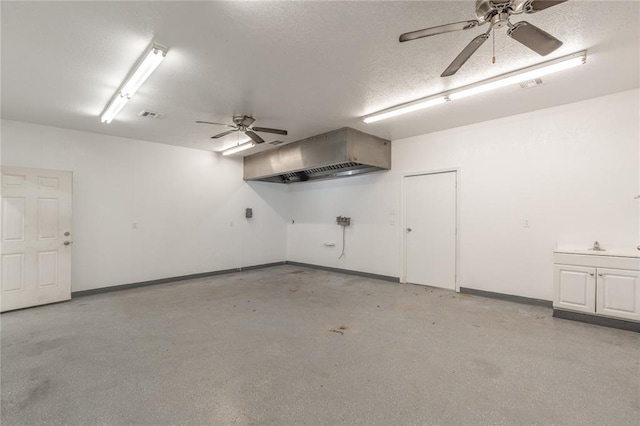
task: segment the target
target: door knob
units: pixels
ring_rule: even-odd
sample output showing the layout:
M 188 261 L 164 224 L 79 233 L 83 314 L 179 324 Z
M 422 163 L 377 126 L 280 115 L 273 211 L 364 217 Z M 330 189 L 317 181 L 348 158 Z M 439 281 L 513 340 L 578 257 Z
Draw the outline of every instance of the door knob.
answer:
M 589 273 L 590 276 L 594 276 L 596 274 L 592 273 Z
M 73 244 L 73 242 L 71 241 L 64 241 L 64 245 L 67 246 Z
M 408 231 L 406 232 L 411 232 L 412 231 L 412 227 L 411 229 L 410 227 L 406 229 Z

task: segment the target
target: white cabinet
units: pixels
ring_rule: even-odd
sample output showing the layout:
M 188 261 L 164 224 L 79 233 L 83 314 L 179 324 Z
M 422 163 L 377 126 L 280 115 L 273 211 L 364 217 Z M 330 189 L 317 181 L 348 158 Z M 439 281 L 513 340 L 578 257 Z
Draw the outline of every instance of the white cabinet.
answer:
M 640 257 L 624 257 L 616 256 L 575 254 L 555 251 L 554 256 L 554 296 L 553 307 L 557 309 L 640 322 Z
M 635 321 L 640 321 L 640 271 L 620 270 L 613 269 L 597 268 L 597 274 L 596 313 L 603 315 Z
M 580 312 L 595 313 L 596 309 L 596 285 L 595 268 L 568 265 L 554 265 L 555 273 L 555 284 L 554 307 Z

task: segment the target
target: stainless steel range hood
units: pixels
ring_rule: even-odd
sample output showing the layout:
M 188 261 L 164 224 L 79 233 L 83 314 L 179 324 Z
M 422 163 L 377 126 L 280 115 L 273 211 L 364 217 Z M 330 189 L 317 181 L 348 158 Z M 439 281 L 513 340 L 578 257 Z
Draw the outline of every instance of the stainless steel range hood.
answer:
M 355 130 L 351 128 L 347 127 L 288 144 L 275 149 L 244 157 L 244 179 L 280 183 L 288 183 L 350 176 L 382 170 L 389 170 L 391 166 L 391 145 L 390 141 Z

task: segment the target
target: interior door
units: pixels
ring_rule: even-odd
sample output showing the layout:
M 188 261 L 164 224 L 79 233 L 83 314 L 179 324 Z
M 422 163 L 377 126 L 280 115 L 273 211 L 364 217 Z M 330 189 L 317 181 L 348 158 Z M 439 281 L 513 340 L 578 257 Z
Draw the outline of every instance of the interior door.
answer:
M 72 174 L 68 172 L 9 167 L 2 167 L 2 184 L 1 227 L 2 234 L 1 259 L 0 308 L 5 311 L 71 299 L 71 245 L 72 195 Z
M 456 290 L 456 265 L 457 201 L 456 188 L 457 172 L 447 172 L 405 177 L 405 221 L 406 225 L 405 234 L 405 272 L 406 282 Z

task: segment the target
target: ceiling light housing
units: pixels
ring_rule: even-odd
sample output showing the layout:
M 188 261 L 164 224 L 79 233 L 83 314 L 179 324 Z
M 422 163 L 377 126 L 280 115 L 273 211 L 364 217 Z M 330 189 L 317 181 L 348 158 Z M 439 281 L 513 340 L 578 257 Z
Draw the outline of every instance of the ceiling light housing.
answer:
M 371 123 L 447 102 L 486 92 L 522 82 L 539 78 L 557 72 L 578 66 L 586 63 L 587 50 L 576 53 L 504 74 L 485 80 L 435 95 L 419 99 L 374 113 L 363 117 L 364 123 Z
M 145 51 L 119 89 L 110 100 L 106 107 L 101 115 L 101 121 L 106 124 L 110 123 L 137 91 L 164 59 L 168 50 L 167 48 L 154 43 L 152 43 Z
M 447 102 L 447 99 L 443 96 L 434 96 L 407 103 L 375 114 L 364 118 L 364 122 L 368 124 L 371 123 L 389 118 L 415 111 L 423 109 Z
M 226 156 L 234 154 L 251 148 L 255 146 L 257 144 L 251 140 L 249 140 L 249 141 L 235 145 L 223 151 L 221 155 Z

